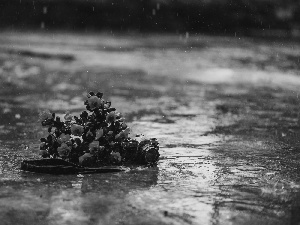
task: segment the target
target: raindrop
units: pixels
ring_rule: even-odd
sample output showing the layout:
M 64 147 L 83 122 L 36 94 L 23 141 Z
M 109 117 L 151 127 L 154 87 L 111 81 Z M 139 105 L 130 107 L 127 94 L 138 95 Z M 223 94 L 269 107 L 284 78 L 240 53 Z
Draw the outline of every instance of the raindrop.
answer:
M 41 29 L 44 29 L 45 27 L 45 23 L 43 22 L 41 22 Z
M 15 114 L 15 118 L 18 119 L 22 118 L 21 117 L 21 115 L 19 114 Z
M 160 10 L 160 3 L 157 3 L 156 8 L 158 10 Z
M 152 9 L 152 15 L 155 16 L 156 14 L 156 10 L 154 9 Z
M 47 7 L 43 7 L 43 14 L 47 14 Z
M 189 37 L 189 32 L 188 33 L 187 31 L 185 36 L 187 40 Z

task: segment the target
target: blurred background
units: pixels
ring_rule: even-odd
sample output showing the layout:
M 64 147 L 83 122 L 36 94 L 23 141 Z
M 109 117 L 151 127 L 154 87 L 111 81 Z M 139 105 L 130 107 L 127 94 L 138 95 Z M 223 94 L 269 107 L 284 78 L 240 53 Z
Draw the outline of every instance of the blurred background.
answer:
M 162 32 L 177 33 L 188 32 L 195 33 L 204 32 L 214 34 L 231 34 L 279 36 L 300 36 L 300 2 L 297 0 L 1 0 L 0 5 L 0 28 L 5 29 L 25 29 L 66 30 L 82 30 L 88 32 L 98 31 L 133 32 Z

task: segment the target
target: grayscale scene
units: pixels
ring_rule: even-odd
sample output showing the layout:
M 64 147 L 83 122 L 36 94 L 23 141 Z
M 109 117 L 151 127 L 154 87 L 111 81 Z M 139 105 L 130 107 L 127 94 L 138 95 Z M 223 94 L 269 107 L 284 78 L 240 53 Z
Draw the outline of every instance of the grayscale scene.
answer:
M 7 225 L 296 225 L 300 223 L 300 1 L 296 0 L 0 0 L 0 225 Z

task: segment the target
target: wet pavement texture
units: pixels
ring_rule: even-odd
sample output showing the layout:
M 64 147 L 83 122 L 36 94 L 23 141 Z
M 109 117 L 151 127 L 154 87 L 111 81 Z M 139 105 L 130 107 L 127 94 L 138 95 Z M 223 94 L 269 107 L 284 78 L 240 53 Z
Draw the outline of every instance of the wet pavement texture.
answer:
M 233 37 L 218 37 L 199 35 L 186 38 L 174 35 L 148 35 L 75 34 L 57 33 L 18 33 L 2 32 L 0 37 L 0 220 L 2 225 L 15 224 L 79 224 L 212 224 L 300 224 L 300 125 L 299 121 L 300 43 L 288 40 L 268 40 Z M 39 139 L 45 136 L 46 130 L 38 123 L 38 111 L 46 109 L 61 114 L 70 111 L 75 115 L 85 109 L 83 103 L 86 93 L 91 90 L 104 92 L 104 98 L 112 101 L 112 106 L 124 115 L 133 131 L 159 140 L 161 157 L 157 167 L 151 168 L 138 167 L 125 172 L 108 174 L 62 175 L 56 176 L 23 172 L 19 170 L 21 160 L 31 158 L 39 158 Z

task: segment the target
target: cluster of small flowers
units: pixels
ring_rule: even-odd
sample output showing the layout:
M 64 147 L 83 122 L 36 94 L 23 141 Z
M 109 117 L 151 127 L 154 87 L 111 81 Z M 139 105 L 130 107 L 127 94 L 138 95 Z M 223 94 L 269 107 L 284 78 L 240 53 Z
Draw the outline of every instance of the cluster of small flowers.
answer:
M 40 153 L 44 158 L 61 158 L 68 161 L 88 167 L 97 166 L 113 165 L 140 164 L 153 165 L 157 163 L 159 156 L 159 147 L 156 139 L 145 139 L 141 141 L 129 137 L 130 130 L 125 123 L 123 117 L 115 109 L 111 107 L 111 102 L 103 100 L 103 93 L 99 93 L 90 92 L 85 103 L 87 111 L 82 112 L 79 117 L 73 116 L 69 113 L 64 116 L 64 121 L 53 113 L 46 111 L 40 113 L 40 118 L 42 125 L 48 127 L 49 134 L 47 138 L 41 138 Z

